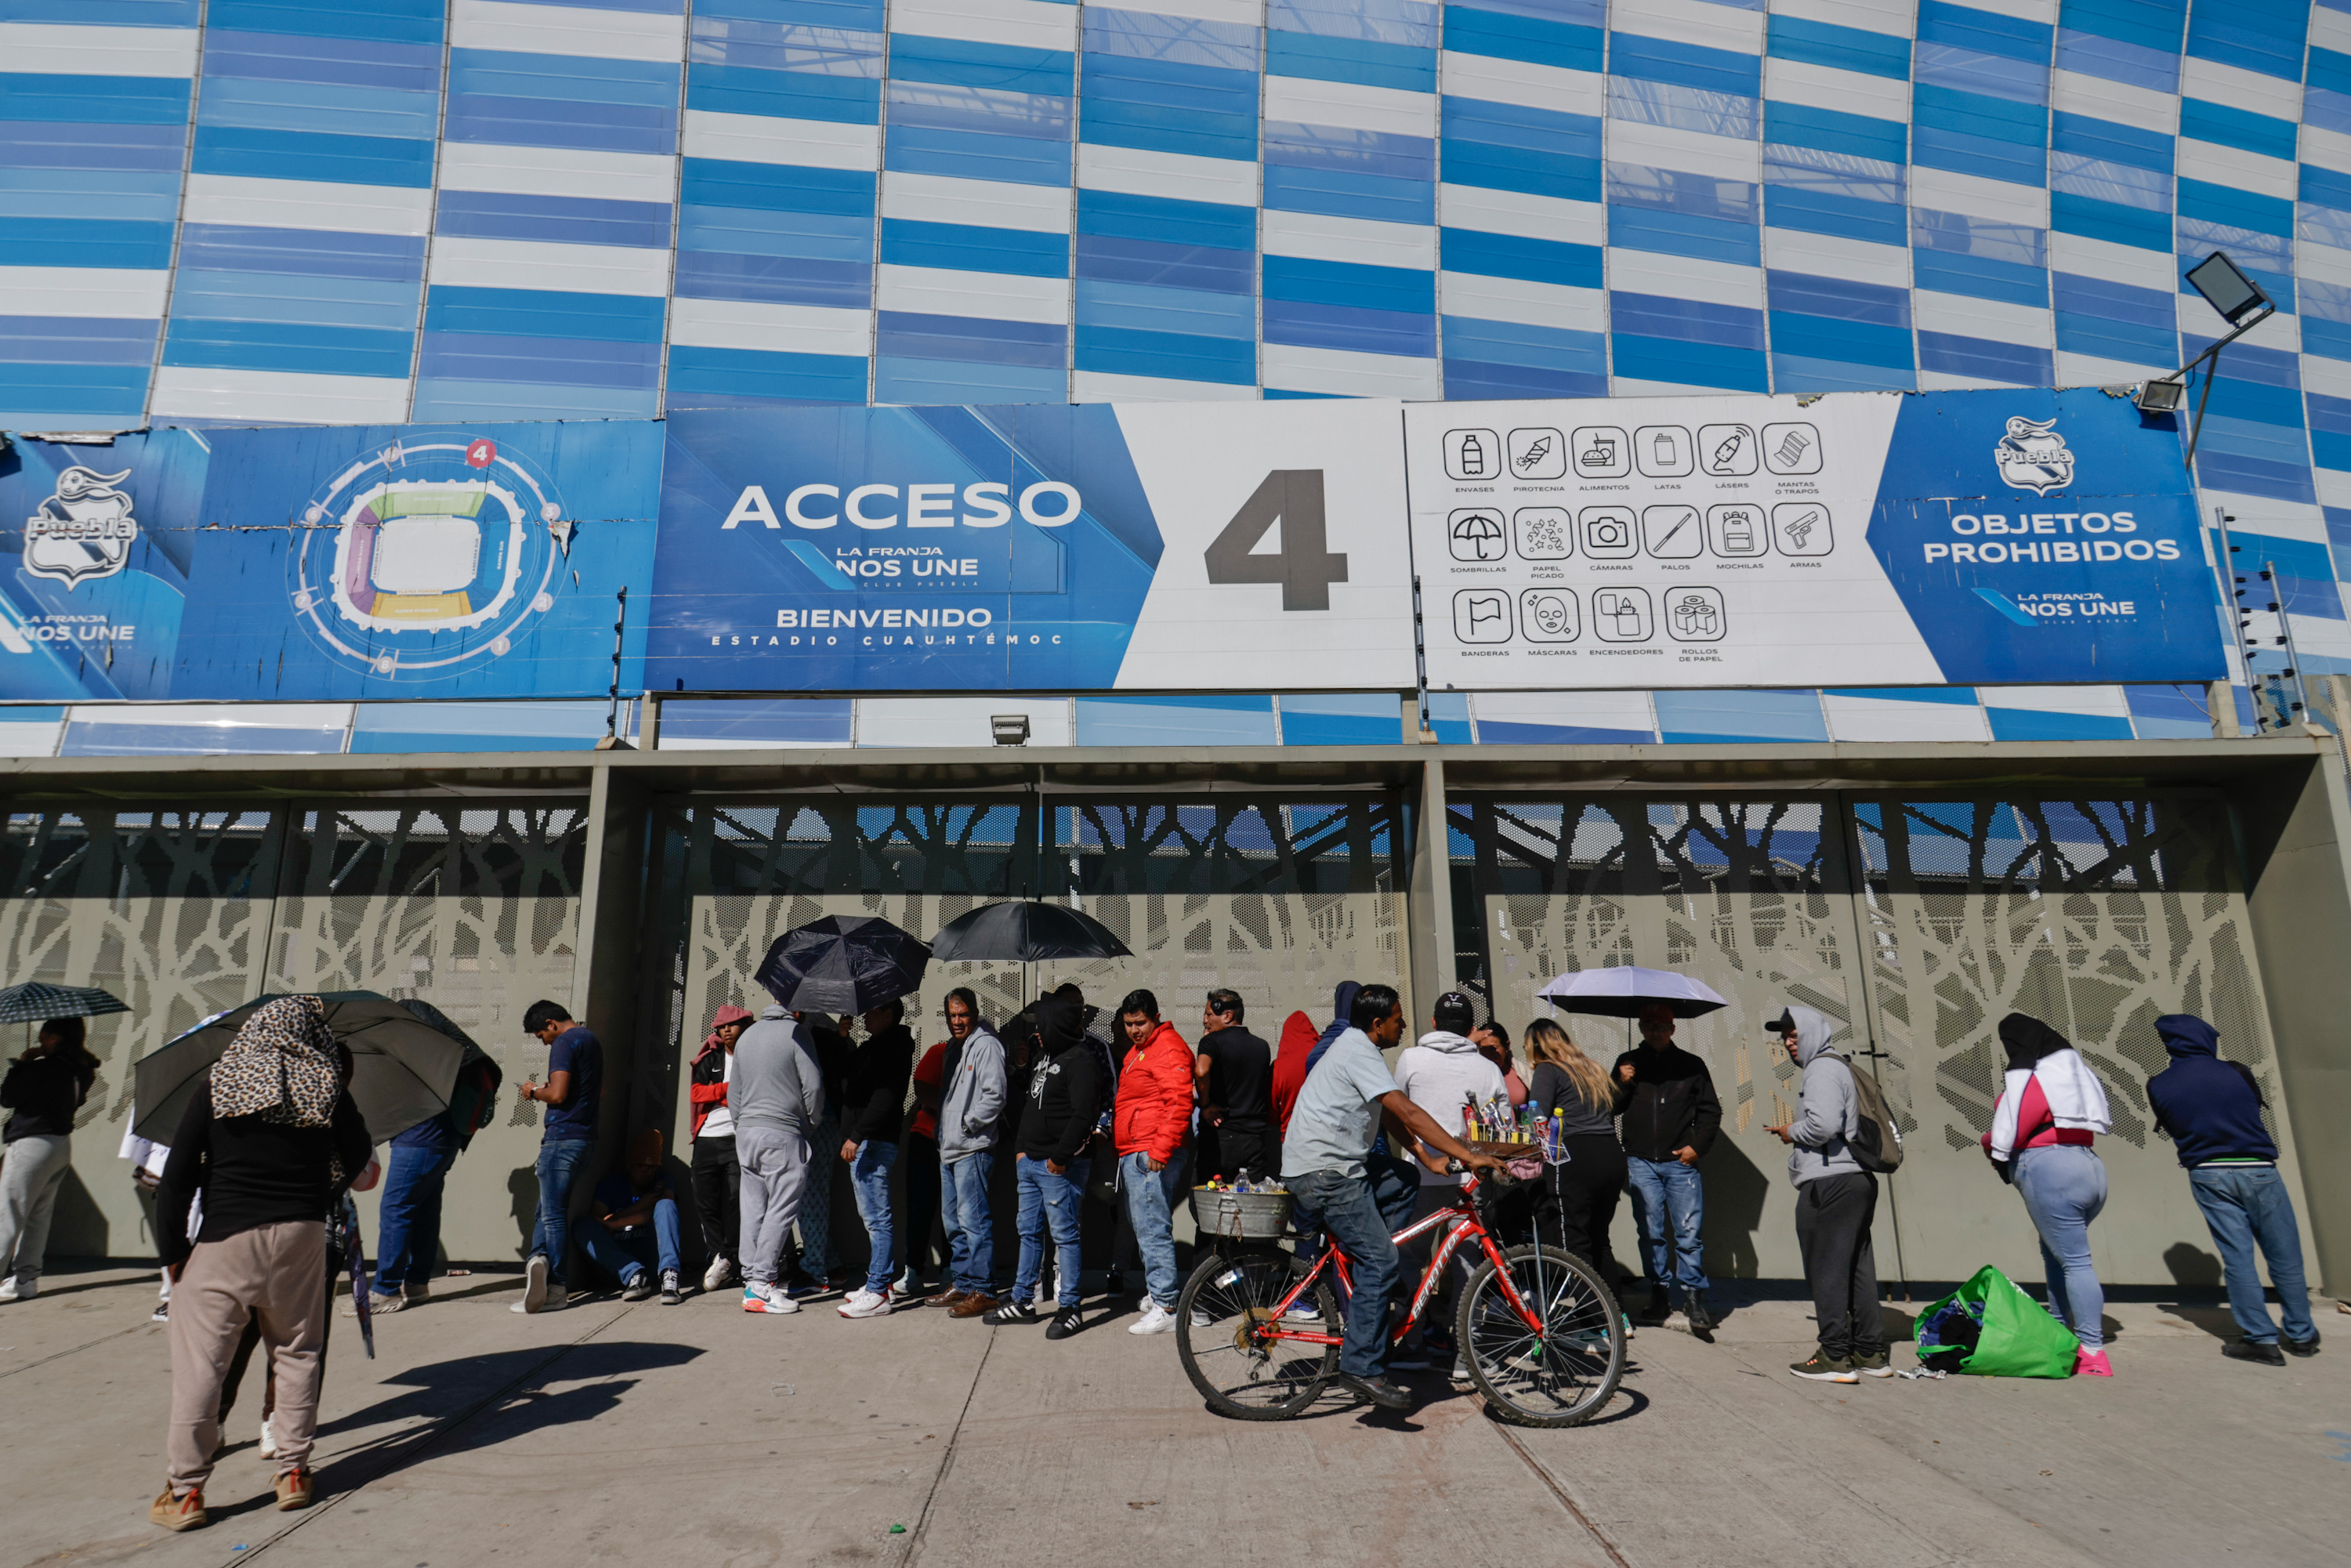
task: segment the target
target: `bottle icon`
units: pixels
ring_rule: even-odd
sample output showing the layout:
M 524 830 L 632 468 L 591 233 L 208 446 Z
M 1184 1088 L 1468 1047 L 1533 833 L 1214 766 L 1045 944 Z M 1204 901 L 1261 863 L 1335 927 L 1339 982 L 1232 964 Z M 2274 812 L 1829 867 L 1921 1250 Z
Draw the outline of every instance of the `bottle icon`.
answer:
M 1472 433 L 1465 435 L 1460 447 L 1459 466 L 1465 477 L 1482 477 L 1488 475 L 1488 456 L 1477 434 Z
M 1653 464 L 1659 470 L 1673 469 L 1678 463 L 1677 445 L 1673 433 L 1660 430 L 1653 439 Z

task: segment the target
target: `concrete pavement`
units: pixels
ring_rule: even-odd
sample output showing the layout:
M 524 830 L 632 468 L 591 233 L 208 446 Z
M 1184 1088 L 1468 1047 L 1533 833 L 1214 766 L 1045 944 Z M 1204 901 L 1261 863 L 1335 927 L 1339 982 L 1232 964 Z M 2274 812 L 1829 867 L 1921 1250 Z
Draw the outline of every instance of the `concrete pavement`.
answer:
M 1207 1413 L 1180 1372 L 1172 1338 L 1135 1339 L 1123 1312 L 1059 1344 L 1035 1328 L 993 1330 L 928 1310 L 849 1322 L 820 1302 L 792 1318 L 742 1314 L 730 1291 L 669 1308 L 603 1299 L 533 1319 L 510 1313 L 517 1275 L 441 1280 L 432 1303 L 378 1322 L 379 1360 L 364 1360 L 350 1320 L 338 1320 L 321 1414 L 319 1508 L 279 1515 L 254 1447 L 260 1378 L 251 1377 L 209 1494 L 212 1527 L 171 1537 L 144 1520 L 160 1483 L 169 1356 L 148 1270 L 52 1273 L 35 1302 L 0 1307 L 0 1474 L 7 1477 L 0 1563 L 564 1565 L 628 1556 L 704 1564 L 875 1564 L 947 1568 L 1111 1563 L 1447 1563 L 1476 1560 L 1585 1568 L 1752 1564 L 2110 1564 L 2337 1563 L 2351 1523 L 2351 1316 L 2322 1315 L 2323 1331 L 2346 1331 L 2317 1358 L 2276 1370 L 2221 1359 L 2224 1312 L 2115 1304 L 2114 1380 L 1799 1383 L 1782 1370 L 1810 1339 L 1804 1305 L 1767 1301 L 1733 1311 L 1710 1345 L 1671 1327 L 1641 1333 L 1622 1394 L 1594 1425 L 1564 1433 L 1501 1428 L 1436 1375 L 1414 1379 L 1426 1401 L 1405 1417 L 1331 1402 L 1296 1423 L 1239 1424 Z

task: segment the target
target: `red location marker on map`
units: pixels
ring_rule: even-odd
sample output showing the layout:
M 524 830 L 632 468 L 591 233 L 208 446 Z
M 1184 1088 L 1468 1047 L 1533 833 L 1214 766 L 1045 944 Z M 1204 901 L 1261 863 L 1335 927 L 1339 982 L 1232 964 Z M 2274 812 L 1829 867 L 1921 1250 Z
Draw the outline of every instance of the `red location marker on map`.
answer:
M 477 468 L 486 468 L 496 460 L 496 449 L 494 442 L 486 438 L 477 438 L 467 446 L 465 456 L 468 465 Z

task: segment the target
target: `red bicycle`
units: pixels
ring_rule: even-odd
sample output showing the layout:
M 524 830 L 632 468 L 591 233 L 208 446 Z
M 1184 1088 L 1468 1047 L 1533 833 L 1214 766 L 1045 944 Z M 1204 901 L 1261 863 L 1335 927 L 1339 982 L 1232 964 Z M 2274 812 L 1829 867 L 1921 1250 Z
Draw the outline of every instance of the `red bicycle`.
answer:
M 1625 1319 L 1610 1288 L 1588 1264 L 1561 1249 L 1534 1243 L 1501 1248 L 1489 1232 L 1478 1179 L 1469 1178 L 1454 1204 L 1405 1226 L 1392 1238 L 1399 1245 L 1442 1228 L 1444 1232 L 1391 1339 L 1399 1343 L 1418 1322 L 1458 1252 L 1483 1258 L 1458 1293 L 1455 1332 L 1474 1385 L 1492 1415 L 1512 1424 L 1551 1427 L 1579 1426 L 1602 1410 L 1618 1386 L 1626 1355 Z M 1351 1262 L 1333 1239 L 1312 1262 L 1269 1242 L 1205 1256 L 1182 1289 L 1176 1312 L 1179 1355 L 1187 1375 L 1213 1410 L 1244 1420 L 1286 1420 L 1309 1409 L 1336 1374 L 1345 1324 L 1332 1279 L 1352 1289 Z

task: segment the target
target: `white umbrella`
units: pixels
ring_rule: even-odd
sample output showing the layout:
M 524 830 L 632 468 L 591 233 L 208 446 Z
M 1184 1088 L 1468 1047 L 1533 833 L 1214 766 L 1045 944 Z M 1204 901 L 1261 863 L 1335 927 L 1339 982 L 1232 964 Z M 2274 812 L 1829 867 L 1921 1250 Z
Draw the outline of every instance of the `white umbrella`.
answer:
M 1536 994 L 1572 1013 L 1636 1019 L 1644 1008 L 1660 1004 L 1670 1008 L 1677 1019 L 1695 1018 L 1728 1006 L 1726 1000 L 1706 984 L 1676 972 L 1629 967 L 1617 967 L 1566 972 L 1555 977 Z

